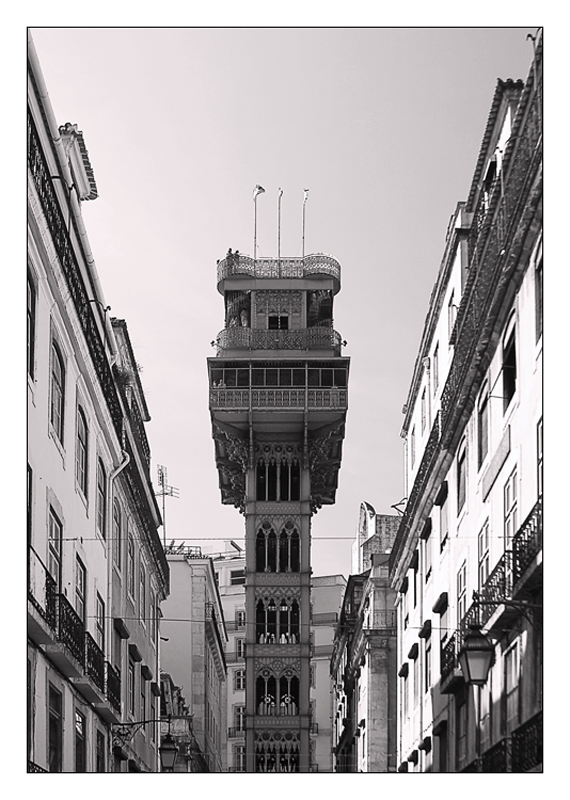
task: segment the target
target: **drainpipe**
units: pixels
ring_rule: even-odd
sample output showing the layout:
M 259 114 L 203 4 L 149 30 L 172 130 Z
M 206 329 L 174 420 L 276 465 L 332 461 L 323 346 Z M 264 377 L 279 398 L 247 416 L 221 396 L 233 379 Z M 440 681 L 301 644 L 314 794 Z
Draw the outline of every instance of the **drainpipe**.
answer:
M 68 200 L 72 209 L 77 228 L 95 291 L 97 301 L 105 308 L 106 304 L 86 230 L 83 223 L 80 205 L 77 195 L 70 190 L 75 188 L 56 119 L 52 108 L 47 89 L 31 33 L 28 30 L 28 56 L 36 82 L 39 94 L 47 120 L 50 135 L 54 144 L 58 161 L 68 193 Z M 116 362 L 118 353 L 117 348 L 109 318 L 105 313 L 104 324 L 110 349 L 110 360 L 111 366 Z

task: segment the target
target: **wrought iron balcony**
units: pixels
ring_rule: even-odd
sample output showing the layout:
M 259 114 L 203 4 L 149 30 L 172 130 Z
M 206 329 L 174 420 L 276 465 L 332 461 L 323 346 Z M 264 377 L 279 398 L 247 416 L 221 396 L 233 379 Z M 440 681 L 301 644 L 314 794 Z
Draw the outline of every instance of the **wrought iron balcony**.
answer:
M 118 673 L 109 662 L 105 662 L 106 674 L 106 695 L 109 702 L 120 715 L 121 709 L 121 680 Z
M 103 693 L 105 685 L 105 664 L 104 655 L 92 636 L 88 631 L 85 635 L 85 671 L 88 676 Z
M 367 621 L 363 626 L 364 629 L 371 630 L 376 630 L 395 629 L 397 624 L 397 612 L 394 610 L 376 610 L 369 615 Z
M 538 501 L 513 539 L 512 545 L 513 551 L 513 580 L 515 584 L 519 581 L 527 569 L 531 564 L 542 548 L 542 496 Z
M 65 645 L 77 661 L 83 666 L 85 655 L 85 631 L 83 622 L 65 596 L 60 594 L 58 597 L 58 638 L 61 643 Z
M 501 773 L 510 771 L 510 739 L 506 736 L 485 752 L 482 757 L 482 772 L 487 773 Z
M 41 617 L 54 632 L 56 627 L 56 608 L 57 586 L 55 581 L 34 549 L 30 547 L 28 551 L 28 599 Z
M 218 284 L 225 279 L 235 275 L 245 275 L 255 278 L 306 278 L 312 275 L 327 275 L 333 278 L 336 284 L 335 291 L 340 288 L 340 263 L 330 256 L 323 254 L 313 254 L 300 258 L 285 258 L 281 259 L 271 258 L 254 259 L 247 255 L 240 254 L 239 256 L 229 256 L 219 261 L 217 267 L 217 278 Z
M 511 599 L 512 595 L 513 580 L 512 561 L 512 555 L 511 551 L 506 551 L 490 574 L 484 585 L 479 592 L 479 600 L 481 601 L 479 615 L 479 624 L 484 625 L 488 622 L 505 600 Z M 508 613 L 518 613 L 513 608 L 509 608 Z
M 543 741 L 542 718 L 542 710 L 514 731 L 512 737 L 512 772 L 527 772 L 541 766 L 543 759 Z
M 460 632 L 456 630 L 441 649 L 440 668 L 442 691 L 445 682 L 452 676 L 459 666 L 457 657 L 460 649 Z
M 221 355 L 232 349 L 247 350 L 291 350 L 295 351 L 320 350 L 332 350 L 335 356 L 341 356 L 342 340 L 340 334 L 330 327 L 315 327 L 286 330 L 269 330 L 241 327 L 229 327 L 220 332 L 215 341 L 217 348 L 217 355 Z

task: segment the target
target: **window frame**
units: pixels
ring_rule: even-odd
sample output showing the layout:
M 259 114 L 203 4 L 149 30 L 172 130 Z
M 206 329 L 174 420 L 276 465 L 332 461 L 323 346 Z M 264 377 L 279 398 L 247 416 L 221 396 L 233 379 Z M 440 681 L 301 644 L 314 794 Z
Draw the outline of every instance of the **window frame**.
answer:
M 112 523 L 113 551 L 113 561 L 119 571 L 122 569 L 122 536 L 123 516 L 121 504 L 118 498 L 114 498 L 113 503 L 113 519 Z
M 101 456 L 98 455 L 97 464 L 96 508 L 96 527 L 102 538 L 106 540 L 106 529 L 107 495 L 107 473 Z
M 80 556 L 76 553 L 75 568 L 75 610 L 85 627 L 86 621 L 87 597 L 87 570 Z
M 488 384 L 485 384 L 481 392 L 477 409 L 477 458 L 478 468 L 481 468 L 489 452 L 489 423 L 490 419 L 489 408 L 489 391 Z
M 466 442 L 464 441 L 459 447 L 457 459 L 457 515 L 459 515 L 465 506 L 467 501 L 467 451 Z
M 83 773 L 87 772 L 87 722 L 86 715 L 76 707 L 74 710 L 74 751 L 75 773 Z
M 48 683 L 48 719 L 47 742 L 48 772 L 63 772 L 63 731 L 64 715 L 63 692 L 50 681 Z
M 84 498 L 87 499 L 88 495 L 88 456 L 89 438 L 86 414 L 79 403 L 76 412 L 76 454 L 75 473 L 76 483 Z
M 48 570 L 52 578 L 55 580 L 58 592 L 60 591 L 61 583 L 62 557 L 63 524 L 53 507 L 50 504 L 48 514 Z M 57 530 L 57 537 L 52 536 L 52 530 Z M 56 566 L 56 571 L 52 568 Z
M 56 439 L 63 448 L 64 442 L 65 412 L 65 404 L 66 394 L 65 390 L 66 378 L 66 366 L 61 346 L 52 335 L 50 350 L 50 395 L 49 414 L 50 426 Z
M 518 382 L 517 360 L 516 325 L 514 321 L 508 327 L 503 339 L 502 356 L 502 378 L 503 400 L 503 414 L 507 413 L 516 394 Z
M 518 529 L 518 475 L 517 466 L 515 466 L 504 484 L 503 495 L 504 540 L 505 546 L 505 550 L 509 549 L 513 538 Z

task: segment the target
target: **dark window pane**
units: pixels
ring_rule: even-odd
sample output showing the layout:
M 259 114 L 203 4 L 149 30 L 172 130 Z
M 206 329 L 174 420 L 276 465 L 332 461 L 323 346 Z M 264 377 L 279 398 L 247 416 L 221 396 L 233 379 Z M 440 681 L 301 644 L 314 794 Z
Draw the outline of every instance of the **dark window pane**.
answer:
M 305 386 L 305 369 L 293 369 L 293 386 Z
M 346 374 L 346 369 L 334 369 L 334 386 L 343 388 L 347 386 Z
M 214 386 L 219 384 L 223 379 L 223 369 L 211 369 L 211 385 Z
M 237 369 L 237 385 L 240 387 L 249 387 L 249 369 Z
M 268 317 L 268 329 L 271 330 L 277 330 L 279 327 L 279 317 L 275 316 L 272 316 Z
M 279 369 L 279 386 L 291 386 L 291 369 Z
M 316 369 L 308 369 L 308 385 L 312 387 L 318 387 L 320 384 L 319 379 L 320 381 L 320 375 L 319 377 L 320 370 Z
M 322 369 L 321 372 L 321 387 L 331 387 L 333 384 L 333 369 Z
M 273 368 L 266 370 L 266 386 L 278 386 L 278 370 Z
M 279 318 L 279 326 L 281 330 L 287 330 L 288 328 L 288 318 L 287 316 L 283 316 Z
M 252 386 L 264 386 L 264 369 L 257 368 L 252 370 Z
M 227 387 L 236 387 L 236 369 L 224 369 L 224 382 Z

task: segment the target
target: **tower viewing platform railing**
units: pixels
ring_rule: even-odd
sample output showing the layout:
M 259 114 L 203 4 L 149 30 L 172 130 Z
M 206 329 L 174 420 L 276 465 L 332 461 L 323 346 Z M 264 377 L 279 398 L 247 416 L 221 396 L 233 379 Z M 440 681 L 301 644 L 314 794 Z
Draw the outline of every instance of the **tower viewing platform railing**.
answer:
M 254 259 L 247 255 L 238 255 L 232 254 L 219 261 L 217 267 L 217 274 L 218 288 L 221 281 L 233 276 L 244 275 L 256 278 L 305 278 L 315 275 L 326 275 L 333 278 L 335 285 L 335 294 L 340 290 L 340 274 L 341 270 L 339 262 L 331 256 L 324 254 L 312 254 L 304 257 L 290 258 L 260 258 Z
M 343 342 L 339 333 L 329 327 L 318 327 L 284 330 L 269 330 L 241 327 L 231 327 L 223 330 L 219 333 L 215 341 L 218 356 L 224 354 L 226 350 L 236 349 L 259 350 L 295 350 L 299 351 L 312 350 L 324 350 L 333 351 L 333 355 L 340 356 Z

